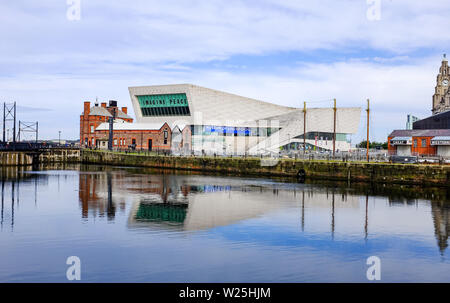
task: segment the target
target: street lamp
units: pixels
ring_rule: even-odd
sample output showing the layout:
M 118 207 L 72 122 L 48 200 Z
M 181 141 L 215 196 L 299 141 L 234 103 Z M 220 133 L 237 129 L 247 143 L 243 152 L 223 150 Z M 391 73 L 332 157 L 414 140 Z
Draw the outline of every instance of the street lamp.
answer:
M 59 134 L 58 145 L 61 145 L 61 131 L 58 131 Z
M 290 133 L 286 134 L 288 135 L 288 156 L 290 152 Z

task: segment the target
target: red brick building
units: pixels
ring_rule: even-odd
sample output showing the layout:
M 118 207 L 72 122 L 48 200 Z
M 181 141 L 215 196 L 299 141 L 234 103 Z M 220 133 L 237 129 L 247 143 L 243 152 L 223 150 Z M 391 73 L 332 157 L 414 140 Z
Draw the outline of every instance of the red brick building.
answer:
M 139 150 L 158 151 L 170 151 L 171 147 L 172 131 L 167 123 L 157 124 L 130 123 L 117 121 L 113 124 L 113 148 L 122 149 L 126 149 L 132 147 Z M 103 149 L 108 148 L 109 130 L 109 123 L 103 123 L 96 128 L 95 133 L 96 147 Z
M 109 105 L 102 102 L 100 106 L 96 103 L 92 108 L 89 101 L 84 102 L 84 110 L 80 117 L 80 145 L 83 147 L 90 147 L 104 149 L 108 149 L 109 131 L 109 119 L 114 118 L 112 142 L 114 149 L 127 149 L 131 147 L 139 150 L 160 151 L 170 151 L 172 135 L 171 129 L 167 123 L 156 124 L 140 123 L 133 123 L 133 119 L 127 113 L 127 107 L 117 108 L 117 101 L 109 101 Z
M 89 101 L 84 102 L 84 110 L 80 117 L 80 145 L 86 147 L 92 147 L 96 146 L 95 141 L 95 130 L 100 124 L 108 122 L 110 117 L 115 117 L 115 119 L 120 119 L 126 122 L 132 123 L 134 119 L 127 115 L 127 107 L 123 107 L 120 110 L 117 106 L 117 101 L 110 100 L 108 107 L 106 102 L 101 103 L 100 107 L 97 102 L 92 108 Z

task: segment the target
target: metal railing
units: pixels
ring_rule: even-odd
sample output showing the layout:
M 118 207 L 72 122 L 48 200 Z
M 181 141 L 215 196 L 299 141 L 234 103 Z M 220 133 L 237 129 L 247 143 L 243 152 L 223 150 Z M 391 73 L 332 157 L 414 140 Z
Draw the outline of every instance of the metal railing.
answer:
M 39 150 L 58 149 L 64 148 L 65 149 L 77 149 L 81 148 L 73 145 L 65 144 L 50 143 L 46 142 L 41 142 L 37 143 L 33 142 L 14 142 L 16 143 L 10 142 L 0 142 L 0 151 L 35 151 Z
M 315 161 L 329 161 L 352 162 L 367 162 L 366 150 L 360 150 L 349 152 L 336 152 L 334 156 L 332 152 L 306 151 L 308 152 L 298 151 L 280 151 L 278 154 L 273 152 L 266 152 L 255 155 L 253 154 L 226 154 L 212 153 L 198 151 L 180 152 L 174 153 L 170 150 L 164 149 L 156 149 L 151 151 L 143 149 L 123 148 L 114 148 L 112 152 L 118 152 L 122 153 L 152 156 L 191 157 L 204 157 L 231 158 L 270 158 L 289 159 Z M 376 163 L 410 163 L 443 164 L 450 164 L 450 157 L 442 157 L 434 155 L 424 156 L 406 156 L 391 154 L 384 150 L 371 150 L 369 153 L 369 162 Z M 95 150 L 107 150 L 94 147 L 87 147 L 84 149 Z

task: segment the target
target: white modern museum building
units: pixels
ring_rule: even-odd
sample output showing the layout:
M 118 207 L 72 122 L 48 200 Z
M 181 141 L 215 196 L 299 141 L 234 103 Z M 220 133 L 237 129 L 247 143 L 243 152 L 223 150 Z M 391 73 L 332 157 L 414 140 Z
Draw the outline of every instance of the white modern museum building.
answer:
M 361 108 L 336 108 L 336 124 L 334 120 L 334 108 L 307 108 L 306 113 L 306 127 L 303 109 L 283 106 L 189 84 L 129 87 L 129 91 L 136 118 L 136 123 L 162 123 L 167 122 L 172 129 L 176 129 L 181 132 L 185 128 L 190 128 L 191 140 L 187 146 L 195 153 L 216 154 L 253 155 L 277 153 L 282 149 L 303 150 L 304 128 L 306 128 L 306 150 L 332 150 L 334 130 L 336 128 L 336 151 L 348 151 L 351 147 L 349 136 L 358 132 L 361 114 Z

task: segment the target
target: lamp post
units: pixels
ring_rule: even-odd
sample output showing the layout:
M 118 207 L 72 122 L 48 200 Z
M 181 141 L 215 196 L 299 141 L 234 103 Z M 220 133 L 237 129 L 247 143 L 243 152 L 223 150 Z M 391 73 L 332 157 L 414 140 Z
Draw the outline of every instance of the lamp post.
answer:
M 290 149 L 290 133 L 288 133 L 288 155 L 289 157 Z
M 59 136 L 58 139 L 59 137 L 58 141 L 58 145 L 61 145 L 61 131 L 58 131 Z

